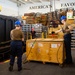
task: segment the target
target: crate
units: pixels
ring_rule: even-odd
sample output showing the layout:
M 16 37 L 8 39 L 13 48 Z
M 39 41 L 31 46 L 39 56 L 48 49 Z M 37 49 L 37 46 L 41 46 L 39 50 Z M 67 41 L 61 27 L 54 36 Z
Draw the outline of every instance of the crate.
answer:
M 63 64 L 64 60 L 65 60 L 64 49 L 64 40 L 62 39 L 33 39 L 31 40 L 27 40 L 26 43 L 26 53 L 27 59 L 28 61 L 32 60 L 36 61 L 49 62 Z

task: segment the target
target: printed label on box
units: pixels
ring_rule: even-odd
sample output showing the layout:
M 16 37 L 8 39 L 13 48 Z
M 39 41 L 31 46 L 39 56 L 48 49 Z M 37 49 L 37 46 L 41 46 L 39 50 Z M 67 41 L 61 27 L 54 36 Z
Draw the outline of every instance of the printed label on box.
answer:
M 57 44 L 51 44 L 51 48 L 57 48 Z
M 43 47 L 43 44 L 42 43 L 38 43 L 39 48 L 40 47 Z

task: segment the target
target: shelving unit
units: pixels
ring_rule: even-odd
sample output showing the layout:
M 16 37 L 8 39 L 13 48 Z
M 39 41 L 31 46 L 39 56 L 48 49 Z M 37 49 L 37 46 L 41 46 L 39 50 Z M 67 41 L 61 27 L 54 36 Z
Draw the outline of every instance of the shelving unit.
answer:
M 75 50 L 75 27 L 71 32 L 71 50 Z

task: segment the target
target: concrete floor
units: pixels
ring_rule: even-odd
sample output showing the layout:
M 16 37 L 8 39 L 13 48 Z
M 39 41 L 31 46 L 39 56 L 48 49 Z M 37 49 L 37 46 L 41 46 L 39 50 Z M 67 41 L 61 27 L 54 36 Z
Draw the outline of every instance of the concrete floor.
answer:
M 14 69 L 11 73 L 8 69 L 9 65 L 9 62 L 1 64 L 0 65 L 0 75 L 75 75 L 75 50 L 73 50 L 72 53 L 73 60 L 74 64 L 69 66 L 64 66 L 62 69 L 58 64 L 48 63 L 44 64 L 41 62 L 28 62 L 24 64 L 23 65 L 23 70 L 19 72 L 17 70 L 17 66 L 16 61 L 15 59 Z M 23 54 L 23 58 L 24 60 L 24 56 Z

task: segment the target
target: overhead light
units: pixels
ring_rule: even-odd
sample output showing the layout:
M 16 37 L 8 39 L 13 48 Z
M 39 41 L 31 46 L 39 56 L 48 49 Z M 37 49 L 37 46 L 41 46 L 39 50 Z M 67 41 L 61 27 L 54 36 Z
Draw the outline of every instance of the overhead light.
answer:
M 23 0 L 24 2 L 29 3 L 33 3 L 32 0 Z
M 24 0 L 27 1 L 31 1 L 29 0 Z
M 24 0 L 27 1 L 29 0 Z

